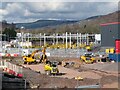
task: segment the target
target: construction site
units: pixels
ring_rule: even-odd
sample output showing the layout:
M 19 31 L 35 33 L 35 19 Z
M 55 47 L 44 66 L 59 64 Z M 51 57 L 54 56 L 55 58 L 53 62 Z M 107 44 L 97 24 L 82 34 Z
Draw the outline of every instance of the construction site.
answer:
M 1 43 L 0 64 L 0 71 L 3 73 L 0 73 L 1 83 L 2 89 L 6 89 L 7 90 L 11 88 L 16 89 L 29 89 L 27 90 L 34 88 L 40 89 L 41 88 L 55 88 L 53 89 L 60 88 L 64 89 L 71 88 L 81 89 L 84 88 L 112 88 L 116 90 L 119 86 L 119 76 L 120 72 L 119 72 L 120 52 L 120 37 L 118 37 L 120 33 L 119 29 L 114 28 L 115 25 L 120 25 L 120 22 L 116 22 L 112 23 L 108 23 L 102 24 L 100 25 L 101 29 L 101 39 L 95 39 L 95 35 L 91 34 L 83 34 L 83 35 L 76 33 L 78 34 L 68 34 L 66 31 L 66 34 L 62 36 L 58 35 L 59 34 L 48 36 L 43 35 L 38 36 L 32 35 L 35 37 L 29 37 L 28 41 L 31 38 L 38 38 L 40 42 L 40 46 L 39 48 L 35 48 L 25 47 L 21 46 L 17 48 L 3 48 L 2 44 Z M 22 41 L 22 42 L 27 39 L 24 37 L 22 37 L 18 39 Z M 109 34 L 107 40 L 106 39 L 106 33 Z M 114 32 L 111 31 L 114 30 Z M 49 43 L 52 42 L 52 44 Z

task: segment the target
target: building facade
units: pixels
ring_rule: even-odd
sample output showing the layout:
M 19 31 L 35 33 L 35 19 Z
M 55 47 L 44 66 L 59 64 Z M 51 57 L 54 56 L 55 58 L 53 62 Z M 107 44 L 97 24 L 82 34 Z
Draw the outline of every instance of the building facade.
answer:
M 120 22 L 111 22 L 113 23 L 109 23 L 101 24 L 100 30 L 101 28 L 101 46 L 104 47 L 115 47 L 115 41 L 116 39 L 120 39 Z

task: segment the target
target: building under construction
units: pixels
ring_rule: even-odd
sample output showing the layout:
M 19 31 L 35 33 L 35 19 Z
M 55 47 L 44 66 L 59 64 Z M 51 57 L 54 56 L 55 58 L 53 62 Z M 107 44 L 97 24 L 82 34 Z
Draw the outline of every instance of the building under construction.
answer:
M 102 35 L 98 34 L 87 34 L 75 33 L 77 34 L 67 33 L 67 32 L 60 35 L 58 33 L 51 35 L 46 35 L 45 33 L 43 34 L 39 33 L 41 34 L 35 34 L 35 35 L 33 34 L 29 36 L 24 35 L 26 34 L 22 35 L 21 36 L 19 39 L 22 39 L 18 41 L 27 41 L 25 40 L 29 41 L 33 41 L 32 42 L 33 45 L 44 46 L 47 44 L 51 45 L 60 44 L 66 44 L 66 49 L 69 43 L 70 47 L 71 47 L 72 44 L 76 44 L 77 48 L 79 45 L 79 44 L 83 44 L 88 45 L 92 42 L 95 43 L 100 43 L 101 39 L 100 39 L 101 37 L 100 36 Z

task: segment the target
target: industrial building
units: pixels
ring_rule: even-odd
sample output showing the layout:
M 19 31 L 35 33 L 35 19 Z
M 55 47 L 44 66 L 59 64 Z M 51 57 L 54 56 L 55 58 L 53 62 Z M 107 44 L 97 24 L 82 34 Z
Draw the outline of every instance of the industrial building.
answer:
M 120 29 L 119 31 L 120 26 L 120 22 L 112 22 L 114 23 L 109 23 L 101 24 L 101 46 L 106 48 L 111 47 L 115 48 L 114 49 L 110 48 L 111 49 L 106 49 L 107 53 L 108 51 L 108 56 L 110 60 L 113 60 L 117 62 L 120 62 Z
M 114 22 L 110 23 L 107 23 L 101 24 L 101 28 L 100 26 L 101 30 L 101 46 L 104 47 L 115 47 L 115 41 L 116 39 L 120 39 L 120 32 L 119 27 L 120 29 L 120 22 Z

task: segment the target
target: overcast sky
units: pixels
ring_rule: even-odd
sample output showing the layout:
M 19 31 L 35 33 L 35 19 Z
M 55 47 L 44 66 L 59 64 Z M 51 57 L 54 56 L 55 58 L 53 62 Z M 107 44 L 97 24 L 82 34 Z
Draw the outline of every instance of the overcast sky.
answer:
M 95 2 L 91 1 L 93 2 L 2 2 L 0 6 L 0 20 L 6 20 L 11 23 L 12 22 L 18 22 L 32 22 L 40 19 L 43 20 L 50 19 L 48 20 L 59 19 L 64 19 L 75 20 L 79 20 L 87 18 L 92 16 L 108 14 L 118 10 L 118 2 Z

